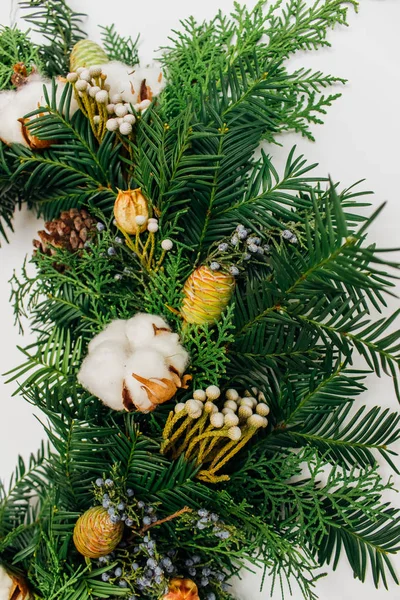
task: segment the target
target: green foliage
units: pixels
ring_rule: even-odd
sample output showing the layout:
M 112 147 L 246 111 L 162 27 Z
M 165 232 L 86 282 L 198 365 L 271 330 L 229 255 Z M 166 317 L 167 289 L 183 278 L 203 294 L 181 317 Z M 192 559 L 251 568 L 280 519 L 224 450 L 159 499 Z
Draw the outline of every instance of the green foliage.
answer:
M 358 7 L 356 2 L 343 2 L 339 0 L 320 0 L 310 6 L 303 0 L 289 0 L 283 10 L 281 0 L 267 7 L 265 0 L 260 0 L 253 9 L 248 9 L 236 2 L 232 14 L 228 18 L 220 12 L 213 20 L 199 24 L 192 18 L 182 21 L 182 31 L 175 32 L 169 47 L 163 48 L 162 61 L 169 74 L 171 83 L 164 96 L 170 110 L 179 113 L 186 105 L 188 97 L 192 98 L 196 107 L 203 93 L 207 99 L 211 84 L 220 97 L 235 96 L 235 104 L 251 102 L 253 116 L 260 112 L 269 125 L 266 139 L 272 139 L 277 131 L 295 130 L 312 139 L 309 123 L 321 123 L 320 116 L 340 94 L 321 95 L 321 90 L 338 83 L 345 83 L 343 79 L 303 70 L 289 74 L 283 62 L 293 53 L 300 50 L 308 50 L 330 45 L 327 39 L 328 30 L 338 24 L 347 25 L 348 6 Z
M 11 89 L 14 87 L 12 83 L 11 78 L 14 72 L 13 67 L 18 63 L 24 63 L 29 73 L 33 66 L 40 69 L 40 63 L 38 47 L 31 42 L 27 33 L 22 32 L 15 27 L 11 27 L 0 26 L 0 90 Z
M 44 73 L 50 76 L 65 75 L 69 70 L 69 57 L 74 46 L 79 40 L 84 39 L 86 35 L 82 28 L 84 14 L 75 12 L 69 7 L 65 0 L 27 0 L 20 2 L 20 7 L 28 13 L 23 15 L 24 20 L 33 26 L 33 31 L 42 35 L 47 42 L 40 47 L 39 54 Z
M 341 556 L 346 555 L 355 576 L 364 582 L 369 572 L 376 586 L 398 580 L 389 559 L 400 547 L 400 514 L 382 498 L 394 485 L 381 481 L 376 460 L 383 457 L 396 472 L 394 443 L 400 439 L 400 415 L 385 408 L 360 406 L 367 372 L 352 368 L 355 353 L 361 354 L 370 372 L 391 375 L 399 397 L 400 334 L 395 329 L 398 313 L 375 317 L 386 310 L 386 297 L 393 296 L 400 263 L 388 260 L 386 251 L 369 241 L 368 230 L 381 209 L 368 218 L 359 210 L 368 206 L 365 192 L 354 186 L 345 190 L 322 176 L 293 148 L 280 175 L 263 141 L 273 142 L 280 132 L 292 129 L 311 138 L 310 127 L 337 96 L 324 90 L 344 80 L 304 70 L 289 72 L 284 61 L 294 52 L 329 45 L 328 30 L 336 24 L 346 24 L 347 9 L 355 2 L 290 0 L 286 5 L 260 2 L 251 10 L 236 5 L 230 18 L 220 14 L 208 24 L 186 20 L 162 58 L 169 83 L 159 100 L 137 117 L 133 136 L 125 138 L 109 132 L 99 145 L 86 118 L 79 111 L 71 117 L 72 88 L 67 86 L 57 104 L 55 83 L 29 128 L 34 135 L 54 143 L 40 153 L 17 145 L 0 148 L 0 187 L 3 218 L 8 225 L 15 202 L 24 199 L 50 220 L 67 208 L 84 206 L 105 225 L 87 247 L 74 254 L 58 249 L 52 257 L 39 252 L 34 256 L 35 275 L 24 266 L 21 276 L 14 275 L 12 297 L 17 321 L 28 315 L 38 340 L 23 350 L 25 362 L 10 373 L 24 397 L 41 411 L 51 450 L 32 459 L 29 470 L 19 463 L 16 484 L 2 494 L 0 509 L 0 550 L 3 561 L 26 572 L 38 598 L 69 600 L 126 596 L 125 590 L 100 579 L 110 566 L 87 565 L 74 549 L 71 538 L 76 518 L 93 503 L 92 482 L 112 472 L 144 502 L 154 504 L 161 519 L 187 507 L 193 512 L 203 508 L 218 515 L 235 533 L 228 544 L 194 525 L 195 513 L 157 525 L 157 543 L 186 555 L 199 554 L 206 566 L 216 560 L 228 575 L 249 564 L 261 566 L 283 592 L 294 578 L 304 599 L 315 600 L 316 568 L 326 563 L 336 567 Z M 148 415 L 113 412 L 79 386 L 76 375 L 91 338 L 115 318 L 127 319 L 141 310 L 167 318 L 189 353 L 193 389 L 213 384 L 250 393 L 262 392 L 270 409 L 269 423 L 230 461 L 229 480 L 219 485 L 204 484 L 196 478 L 199 467 L 181 457 L 175 462 L 160 454 L 161 435 L 173 404 L 167 403 Z M 240 223 L 258 240 L 257 260 L 244 261 L 231 304 L 215 325 L 196 327 L 183 322 L 180 313 L 185 281 L 195 268 L 207 263 L 221 239 L 229 241 Z M 148 233 L 124 240 L 112 221 L 112 210 L 118 190 L 140 187 L 159 226 L 149 264 L 137 252 Z M 112 25 L 102 29 L 109 58 L 136 62 L 136 42 L 119 36 Z M 64 69 L 71 45 L 81 34 L 77 15 L 69 13 L 64 44 L 50 63 L 50 47 L 42 50 L 48 70 Z M 40 29 L 54 3 L 29 3 L 40 8 L 32 18 Z M 67 9 L 62 1 L 44 29 L 50 35 Z M 218 600 L 233 598 L 220 587 L 215 589 Z M 173 249 L 163 252 L 160 241 L 171 238 Z M 179 391 L 176 400 L 188 399 L 193 391 Z
M 120 61 L 128 65 L 133 66 L 139 62 L 138 50 L 137 49 L 140 33 L 134 41 L 131 36 L 125 37 L 122 36 L 116 32 L 114 24 L 108 26 L 101 26 L 101 36 L 104 49 L 109 59 L 112 60 Z

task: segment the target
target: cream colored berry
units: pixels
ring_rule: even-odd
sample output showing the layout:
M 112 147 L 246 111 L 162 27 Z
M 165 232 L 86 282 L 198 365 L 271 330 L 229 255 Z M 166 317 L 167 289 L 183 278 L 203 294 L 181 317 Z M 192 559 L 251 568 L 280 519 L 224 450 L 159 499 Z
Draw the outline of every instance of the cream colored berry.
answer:
M 185 408 L 186 408 L 184 403 L 177 403 L 175 406 L 174 410 L 176 414 L 177 414 L 185 410 Z
M 193 392 L 193 398 L 202 402 L 204 402 L 207 398 L 206 392 L 204 390 L 198 389 Z
M 264 403 L 261 403 L 257 405 L 256 409 L 256 413 L 261 416 L 264 417 L 265 417 L 270 413 L 270 409 L 268 405 Z
M 239 409 L 238 414 L 239 418 L 243 420 L 249 418 L 253 413 L 252 408 L 248 406 L 244 405 L 245 406 L 240 406 Z
M 250 427 L 259 428 L 264 427 L 264 417 L 261 416 L 257 414 L 255 414 L 248 418 L 247 423 Z
M 219 398 L 221 394 L 221 391 L 219 387 L 215 385 L 211 385 L 207 387 L 205 391 L 206 391 L 207 398 L 211 400 L 215 400 Z
M 230 427 L 237 426 L 239 422 L 239 419 L 237 415 L 233 413 L 229 413 L 224 416 L 224 425 Z
M 232 441 L 236 441 L 240 439 L 242 435 L 242 432 L 240 428 L 236 426 L 232 427 L 228 430 L 228 436 Z
M 232 400 L 226 400 L 224 404 L 224 408 L 229 408 L 234 412 L 236 412 L 238 410 L 238 406 L 237 403 Z
M 227 400 L 236 401 L 239 399 L 239 395 L 237 391 L 235 389 L 231 388 L 227 390 L 225 396 Z
M 222 413 L 218 412 L 213 414 L 212 414 L 210 418 L 210 421 L 213 427 L 218 428 L 222 428 L 224 424 L 224 416 Z

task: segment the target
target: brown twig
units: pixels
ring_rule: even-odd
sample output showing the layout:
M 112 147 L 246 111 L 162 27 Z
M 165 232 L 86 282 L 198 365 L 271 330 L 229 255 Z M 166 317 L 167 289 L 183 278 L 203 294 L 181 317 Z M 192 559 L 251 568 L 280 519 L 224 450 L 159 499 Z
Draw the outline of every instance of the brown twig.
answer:
M 144 527 L 139 531 L 139 535 L 141 535 L 141 536 L 148 530 L 163 523 L 168 522 L 186 513 L 191 512 L 193 510 L 186 506 L 186 507 L 163 519 L 157 521 L 151 524 Z

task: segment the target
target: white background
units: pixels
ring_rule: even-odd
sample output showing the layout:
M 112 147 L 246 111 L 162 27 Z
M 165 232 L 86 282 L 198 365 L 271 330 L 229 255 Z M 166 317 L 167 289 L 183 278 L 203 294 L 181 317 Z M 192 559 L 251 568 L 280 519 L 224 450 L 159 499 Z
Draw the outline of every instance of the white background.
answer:
M 400 81 L 400 0 L 361 0 L 360 13 L 350 15 L 350 29 L 338 28 L 329 35 L 333 48 L 297 57 L 293 62 L 294 66 L 304 65 L 346 78 L 350 81 L 343 91 L 343 96 L 329 111 L 324 126 L 315 128 L 316 144 L 291 135 L 282 138 L 283 147 L 271 148 L 277 168 L 282 166 L 289 150 L 295 142 L 299 152 L 304 153 L 311 162 L 319 162 L 320 175 L 329 174 L 345 186 L 366 177 L 365 189 L 375 190 L 371 200 L 375 207 L 387 199 L 388 203 L 379 220 L 372 226 L 371 237 L 381 246 L 399 247 L 400 209 L 399 199 Z M 141 55 L 146 62 L 150 61 L 156 48 L 166 44 L 169 31 L 178 27 L 178 20 L 192 14 L 200 19 L 212 17 L 219 8 L 228 13 L 233 4 L 233 0 L 152 0 L 148 2 L 121 0 L 71 0 L 71 6 L 91 15 L 86 28 L 93 40 L 99 38 L 98 24 L 115 24 L 122 34 L 142 35 Z M 40 224 L 23 210 L 15 219 L 15 233 L 10 235 L 11 244 L 0 249 L 0 372 L 6 372 L 22 360 L 15 346 L 28 343 L 28 334 L 21 340 L 13 323 L 12 307 L 9 302 L 9 280 L 14 269 L 19 270 L 26 254 L 31 252 L 31 242 Z M 26 457 L 38 446 L 42 433 L 40 425 L 32 414 L 32 407 L 17 397 L 12 397 L 13 387 L 5 384 L 3 378 L 0 382 L 0 476 L 8 480 L 19 453 Z M 354 580 L 346 561 L 342 560 L 337 571 L 318 583 L 317 588 L 321 600 L 349 600 L 362 595 L 365 600 L 395 599 L 400 596 L 398 588 L 375 590 L 370 580 L 364 585 Z M 368 391 L 363 398 L 368 404 L 398 408 L 390 380 L 370 378 Z M 268 588 L 259 593 L 260 576 L 246 574 L 236 587 L 239 600 L 255 600 L 269 598 Z M 0 23 L 9 24 L 17 15 L 9 0 L 0 0 Z M 399 300 L 390 300 L 387 312 L 399 306 Z M 400 507 L 400 498 L 393 493 L 387 497 Z M 385 478 L 392 474 L 384 464 L 382 471 Z M 301 594 L 294 588 L 294 600 L 301 600 Z M 396 557 L 395 563 L 400 574 L 400 557 Z M 396 487 L 400 488 L 400 479 L 395 477 Z M 279 599 L 278 589 L 271 598 Z M 256 3 L 252 0 L 246 3 L 252 6 Z

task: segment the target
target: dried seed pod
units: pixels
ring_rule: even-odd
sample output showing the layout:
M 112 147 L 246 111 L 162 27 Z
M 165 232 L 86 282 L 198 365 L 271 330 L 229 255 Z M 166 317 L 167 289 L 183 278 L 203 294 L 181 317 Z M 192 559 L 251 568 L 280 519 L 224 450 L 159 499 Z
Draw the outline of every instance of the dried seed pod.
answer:
M 206 401 L 207 397 L 206 392 L 203 390 L 198 389 L 193 392 L 193 398 L 195 399 L 203 402 Z
M 224 404 L 224 408 L 228 408 L 232 410 L 233 412 L 237 412 L 238 408 L 238 406 L 236 402 L 232 400 L 226 400 Z
M 254 414 L 248 418 L 247 423 L 250 426 L 256 428 L 266 427 L 265 421 L 267 421 L 265 418 L 260 415 L 256 414 Z
M 200 600 L 197 586 L 193 580 L 187 579 L 174 578 L 169 581 L 168 592 L 164 595 L 162 600 Z
M 239 400 L 239 396 L 238 392 L 234 389 L 233 390 L 232 388 L 227 390 L 225 396 L 227 400 L 231 400 L 236 402 Z
M 133 235 L 139 232 L 143 232 L 146 228 L 147 220 L 149 216 L 147 201 L 141 192 L 140 188 L 133 190 L 119 191 L 117 198 L 114 205 L 114 214 L 117 225 L 124 231 L 129 234 Z M 142 217 L 143 223 L 138 226 L 137 217 Z
M 242 435 L 242 431 L 241 431 L 240 427 L 234 426 L 228 430 L 228 436 L 232 441 L 236 441 L 240 439 Z
M 243 420 L 244 420 L 250 417 L 253 413 L 251 407 L 244 405 L 243 405 L 239 407 L 239 409 L 238 414 L 240 419 Z

